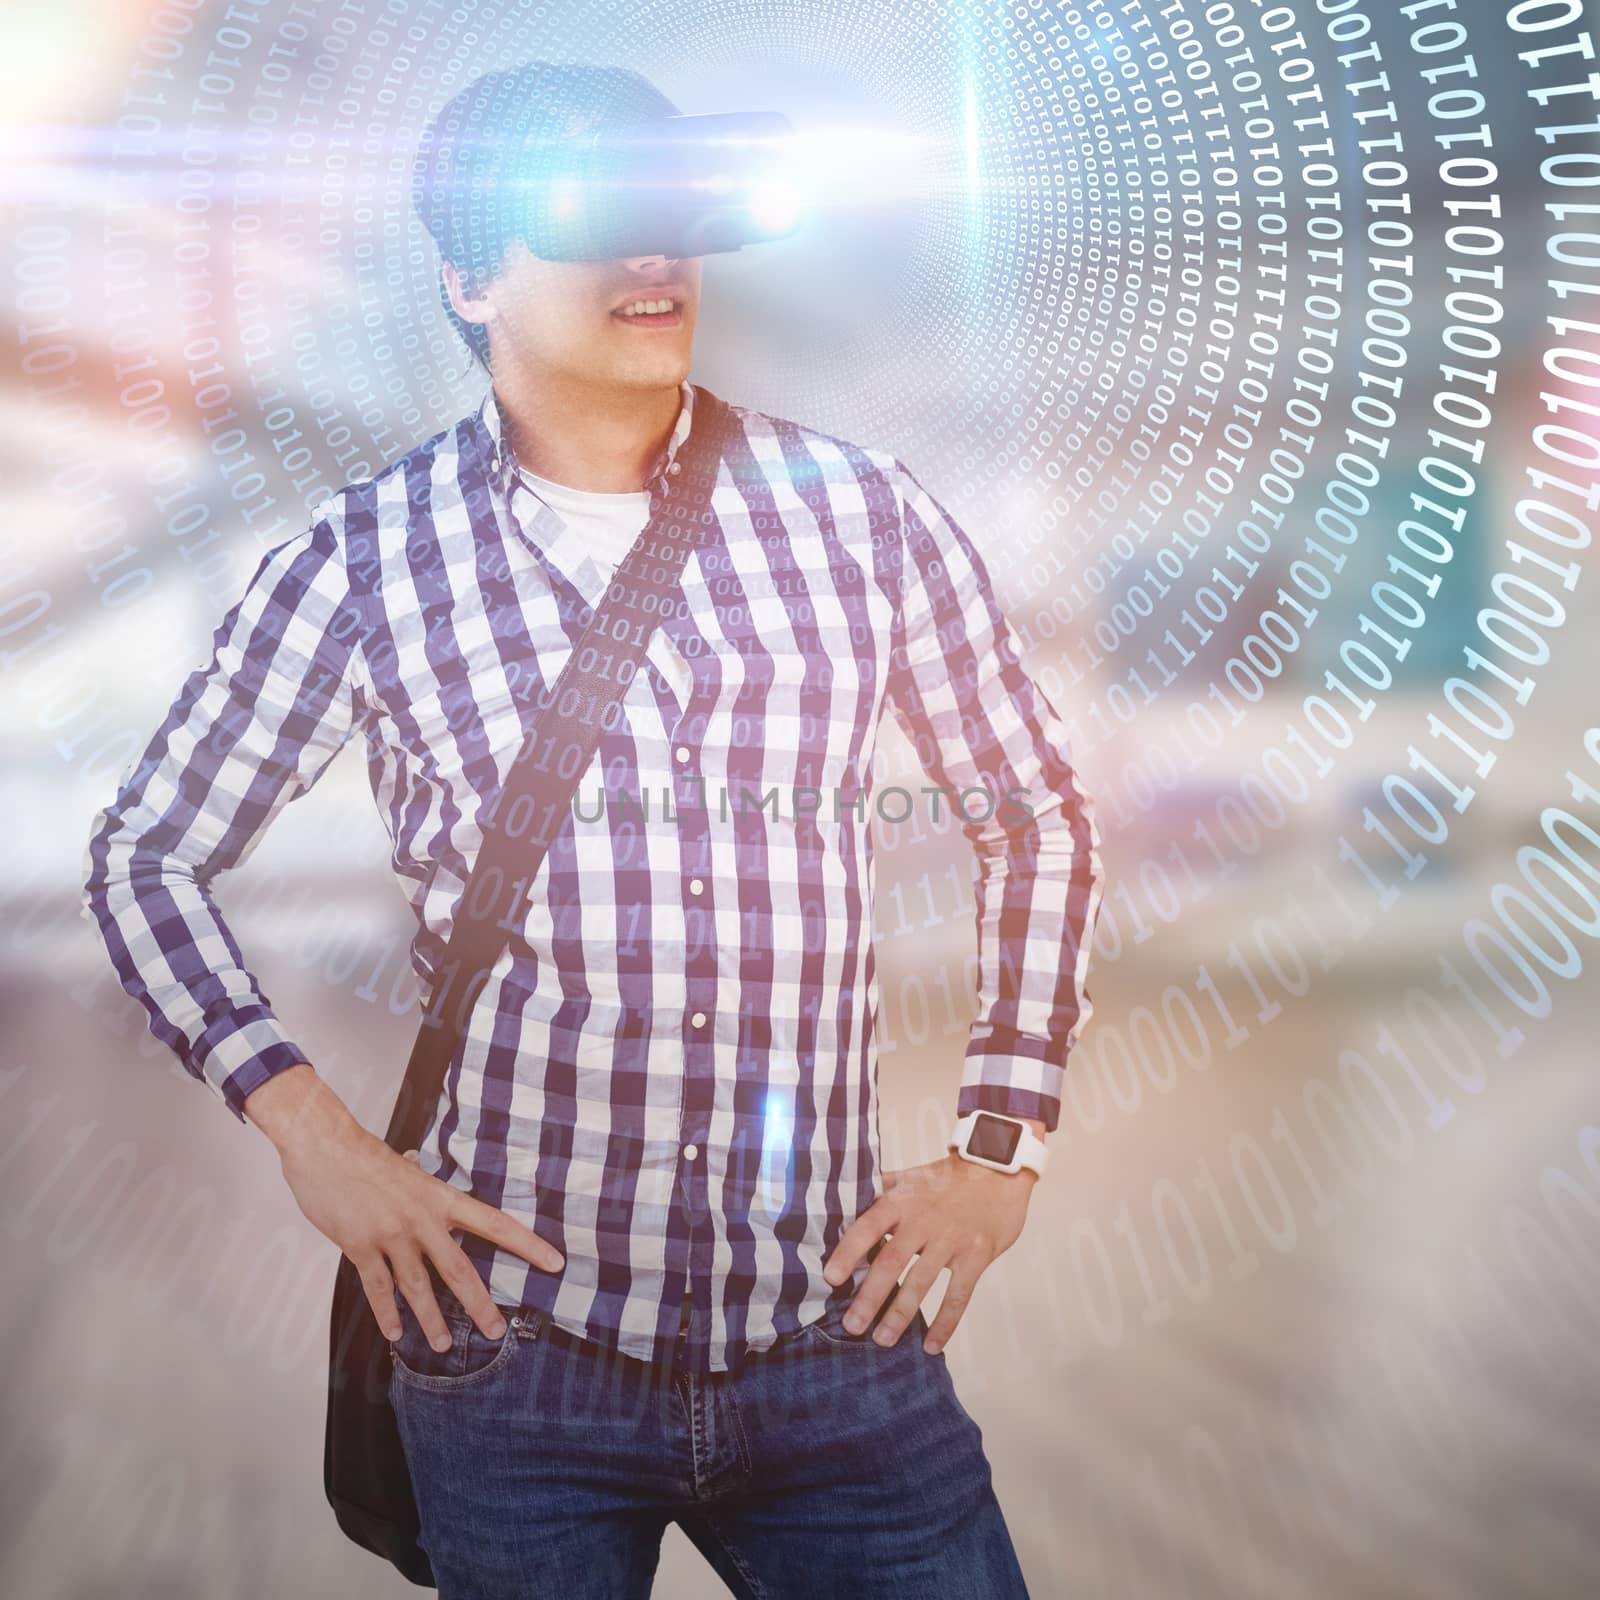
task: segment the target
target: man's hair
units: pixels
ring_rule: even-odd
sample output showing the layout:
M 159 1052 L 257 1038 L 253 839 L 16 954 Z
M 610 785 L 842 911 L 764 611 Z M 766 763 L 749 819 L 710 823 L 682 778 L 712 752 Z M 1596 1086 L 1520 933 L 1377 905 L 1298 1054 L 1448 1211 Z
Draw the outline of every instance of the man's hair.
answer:
M 445 261 L 454 263 L 470 293 L 497 277 L 507 248 L 525 234 L 529 200 L 505 179 L 517 175 L 516 161 L 530 143 L 561 139 L 655 117 L 680 114 L 677 107 L 641 74 L 621 67 L 538 60 L 481 76 L 446 102 L 421 137 L 412 170 L 412 202 Z M 441 272 L 438 289 L 446 315 L 482 367 L 489 368 L 489 342 L 486 327 L 459 317 L 451 305 Z

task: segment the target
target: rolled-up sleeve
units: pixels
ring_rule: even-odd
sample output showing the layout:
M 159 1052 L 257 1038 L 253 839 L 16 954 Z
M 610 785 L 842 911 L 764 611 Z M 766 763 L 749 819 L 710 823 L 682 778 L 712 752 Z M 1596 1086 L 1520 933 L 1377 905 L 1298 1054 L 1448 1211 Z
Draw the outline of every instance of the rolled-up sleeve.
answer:
M 210 663 L 193 672 L 111 803 L 95 815 L 85 855 L 81 913 L 97 925 L 124 989 L 144 1006 L 152 1033 L 172 1049 L 188 1072 L 208 1084 L 243 1121 L 245 1098 L 271 1076 L 307 1058 L 281 1025 L 245 961 L 210 891 L 212 879 L 245 861 L 282 807 L 312 786 L 356 727 L 360 695 L 355 677 L 361 616 L 349 592 L 342 549 L 333 521 L 325 518 L 267 552 L 214 635 Z
M 975 850 L 978 1001 L 966 1051 L 956 1113 L 986 1110 L 1041 1120 L 1049 1132 L 1057 1126 L 1067 1057 L 1090 1013 L 1087 974 L 1091 936 L 1103 888 L 1099 837 L 1089 799 L 1075 776 L 1063 722 L 1020 662 L 1014 633 L 998 606 L 986 567 L 966 533 L 903 465 L 895 463 L 903 540 L 901 598 L 887 689 L 888 701 L 936 785 L 952 791 L 963 832 Z M 985 789 L 992 805 L 971 792 Z

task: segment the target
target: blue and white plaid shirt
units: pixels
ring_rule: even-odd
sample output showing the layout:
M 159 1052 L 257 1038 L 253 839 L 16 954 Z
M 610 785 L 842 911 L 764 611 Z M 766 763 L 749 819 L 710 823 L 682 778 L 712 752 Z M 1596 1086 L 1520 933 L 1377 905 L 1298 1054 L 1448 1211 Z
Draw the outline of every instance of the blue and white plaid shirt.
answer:
M 981 560 L 965 533 L 896 458 L 735 405 L 712 501 L 717 522 L 685 568 L 682 605 L 660 625 L 530 890 L 526 912 L 474 1009 L 420 1152 L 422 1169 L 517 1216 L 564 1252 L 565 1269 L 551 1275 L 471 1234 L 461 1240 L 498 1303 L 541 1307 L 562 1327 L 648 1361 L 671 1361 L 685 1294 L 694 1301 L 685 1357 L 698 1370 L 722 1371 L 817 1317 L 830 1293 L 821 1267 L 845 1228 L 879 1193 L 870 779 L 881 711 L 891 706 L 936 785 L 956 792 L 977 866 L 978 1001 L 955 1112 L 989 1109 L 1057 1124 L 1065 1059 L 1090 1009 L 1084 979 L 1101 882 L 1097 833 L 1057 715 L 1024 671 Z M 309 528 L 268 551 L 114 802 L 94 819 L 83 900 L 153 1031 L 234 1110 L 271 1075 L 307 1058 L 267 1005 L 209 891 L 214 876 L 244 860 L 284 804 L 308 789 L 359 728 L 398 880 L 419 919 L 411 955 L 426 997 L 481 837 L 478 822 L 607 579 L 502 449 L 503 421 L 493 388 L 474 414 L 313 509 Z M 690 426 L 695 389 L 685 381 L 677 424 L 647 483 L 654 507 Z

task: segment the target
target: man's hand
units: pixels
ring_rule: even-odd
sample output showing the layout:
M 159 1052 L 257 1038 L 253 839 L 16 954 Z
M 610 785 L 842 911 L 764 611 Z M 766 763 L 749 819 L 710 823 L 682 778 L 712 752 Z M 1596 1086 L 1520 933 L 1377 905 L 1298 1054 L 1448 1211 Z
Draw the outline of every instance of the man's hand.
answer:
M 1036 1174 L 1029 1169 L 1006 1175 L 967 1161 L 952 1152 L 939 1161 L 884 1174 L 884 1193 L 847 1228 L 823 1267 L 825 1277 L 834 1285 L 846 1280 L 876 1244 L 889 1235 L 846 1314 L 845 1326 L 854 1333 L 866 1328 L 915 1256 L 915 1261 L 873 1334 L 876 1343 L 894 1345 L 946 1265 L 952 1275 L 923 1347 L 931 1355 L 943 1348 L 962 1316 L 980 1274 L 1020 1236 Z M 1043 1123 L 1031 1121 L 1036 1131 L 1043 1133 Z
M 559 1251 L 509 1215 L 421 1171 L 414 1150 L 402 1158 L 361 1126 L 308 1063 L 301 1063 L 269 1079 L 245 1099 L 245 1114 L 266 1132 L 278 1150 L 284 1176 L 303 1214 L 353 1261 L 383 1336 L 395 1341 L 401 1332 L 395 1301 L 397 1283 L 435 1351 L 448 1351 L 452 1339 L 435 1297 L 425 1258 L 434 1266 L 485 1336 L 500 1338 L 506 1325 L 474 1266 L 451 1235 L 451 1228 L 469 1231 L 495 1242 L 544 1270 L 558 1271 L 566 1264 Z

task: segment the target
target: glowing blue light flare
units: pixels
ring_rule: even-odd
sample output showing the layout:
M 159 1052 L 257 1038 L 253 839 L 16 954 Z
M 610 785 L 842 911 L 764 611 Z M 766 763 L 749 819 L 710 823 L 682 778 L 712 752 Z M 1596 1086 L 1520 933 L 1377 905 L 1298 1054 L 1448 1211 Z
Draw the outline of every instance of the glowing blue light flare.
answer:
M 771 1215 L 781 1215 L 791 1203 L 794 1125 L 793 1094 L 780 1089 L 772 1089 L 764 1097 L 761 1153 L 757 1180 L 758 1202 Z
M 796 226 L 803 211 L 803 203 L 796 187 L 785 179 L 767 178 L 752 188 L 745 209 L 753 224 L 764 232 L 784 233 Z

